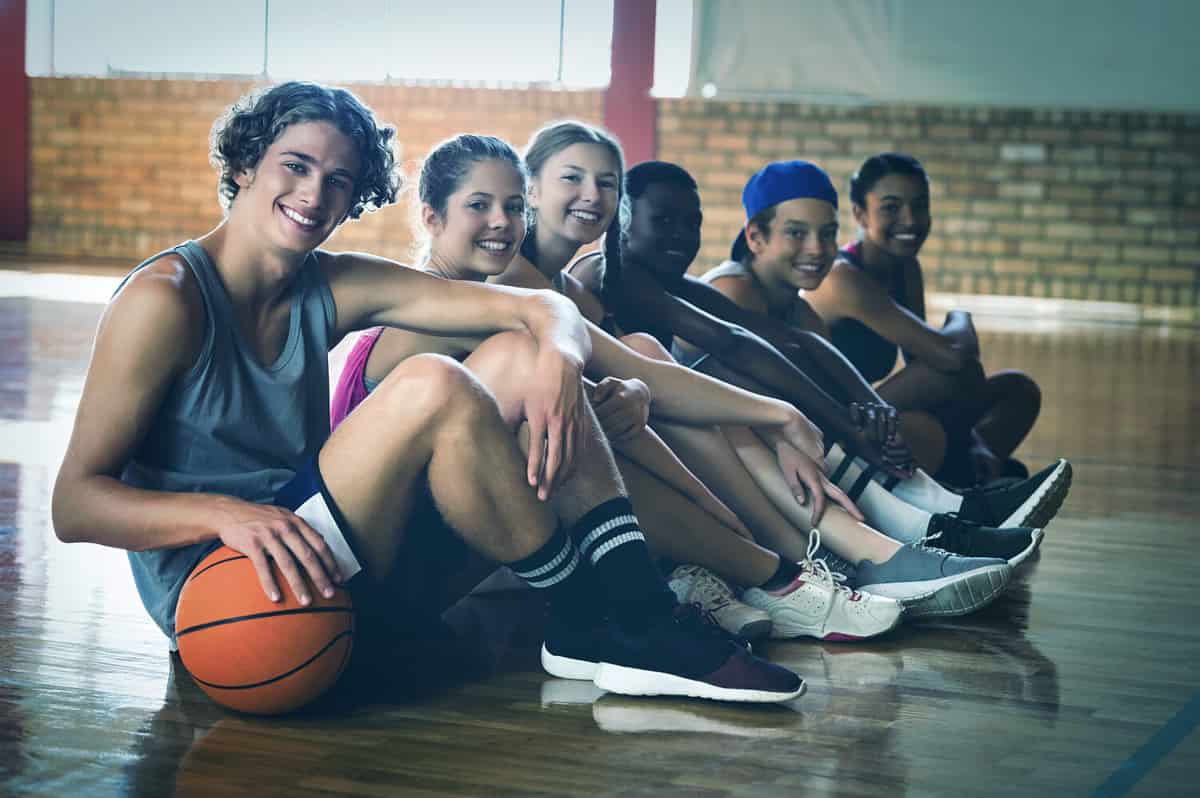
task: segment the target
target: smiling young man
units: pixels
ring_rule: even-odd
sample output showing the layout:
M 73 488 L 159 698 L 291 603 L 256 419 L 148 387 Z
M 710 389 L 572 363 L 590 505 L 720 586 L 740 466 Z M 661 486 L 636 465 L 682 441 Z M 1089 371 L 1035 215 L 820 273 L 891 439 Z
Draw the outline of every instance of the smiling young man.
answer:
M 214 230 L 143 262 L 120 285 L 101 321 L 68 450 L 54 490 L 53 515 L 58 537 L 127 549 L 141 599 L 154 620 L 172 640 L 178 594 L 193 566 L 223 543 L 249 556 L 270 599 L 281 597 L 271 560 L 304 605 L 314 589 L 330 596 L 333 582 L 347 581 L 355 596 L 362 642 L 386 639 L 404 625 L 406 607 L 395 606 L 396 584 L 442 592 L 461 573 L 468 551 L 506 565 L 547 596 L 578 637 L 575 648 L 611 675 L 607 689 L 752 701 L 784 701 L 803 692 L 804 682 L 789 671 L 759 660 L 708 626 L 689 625 L 647 553 L 636 519 L 627 513 L 605 531 L 619 530 L 600 556 L 582 560 L 578 542 L 557 524 L 547 500 L 570 468 L 580 441 L 583 365 L 591 354 L 587 329 L 571 302 L 554 294 L 442 279 L 361 253 L 334 254 L 318 248 L 343 222 L 394 201 L 398 185 L 391 143 L 394 132 L 348 91 L 293 81 L 236 104 L 215 132 L 214 147 L 226 217 Z M 336 431 L 330 434 L 327 350 L 347 332 L 377 325 L 459 335 L 524 334 L 536 344 L 523 410 L 530 430 L 529 456 L 523 458 L 490 393 L 459 363 L 439 355 L 417 355 L 404 361 Z

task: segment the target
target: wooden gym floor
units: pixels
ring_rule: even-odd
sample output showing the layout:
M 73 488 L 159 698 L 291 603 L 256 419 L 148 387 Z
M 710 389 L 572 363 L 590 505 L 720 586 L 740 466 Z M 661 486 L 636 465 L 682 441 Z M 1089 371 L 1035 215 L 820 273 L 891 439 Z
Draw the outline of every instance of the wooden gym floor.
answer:
M 353 689 L 315 713 L 278 720 L 236 716 L 211 705 L 167 654 L 165 641 L 140 609 L 122 552 L 57 542 L 50 525 L 49 502 L 55 472 L 68 437 L 95 326 L 112 280 L 0 271 L 0 793 L 58 796 L 127 795 L 754 795 L 1200 795 L 1200 629 L 1193 547 L 1197 544 L 1200 334 L 1188 329 L 1020 320 L 997 325 L 979 318 L 988 366 L 1023 367 L 1042 384 L 1046 402 L 1039 425 L 1018 454 L 1035 468 L 1062 454 L 1075 463 L 1075 486 L 1037 558 L 997 604 L 970 618 L 903 627 L 881 642 L 849 646 L 787 641 L 768 646 L 769 656 L 806 676 L 810 693 L 791 705 L 761 708 L 601 695 L 590 685 L 553 680 L 537 668 L 538 612 L 521 592 L 472 597 L 451 610 L 451 621 L 476 652 L 467 658 L 427 649 L 439 679 L 399 672 L 386 689 Z

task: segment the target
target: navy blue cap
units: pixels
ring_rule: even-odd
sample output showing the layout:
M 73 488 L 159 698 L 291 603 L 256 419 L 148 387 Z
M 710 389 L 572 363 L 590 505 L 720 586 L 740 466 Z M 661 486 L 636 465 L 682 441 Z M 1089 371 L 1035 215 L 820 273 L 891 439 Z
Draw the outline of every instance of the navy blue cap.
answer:
M 750 177 L 743 190 L 742 200 L 748 221 L 764 210 L 791 199 L 812 198 L 827 201 L 836 209 L 838 205 L 837 192 L 826 172 L 819 166 L 805 160 L 789 160 L 770 163 Z M 744 227 L 731 247 L 731 260 L 741 260 L 748 251 Z

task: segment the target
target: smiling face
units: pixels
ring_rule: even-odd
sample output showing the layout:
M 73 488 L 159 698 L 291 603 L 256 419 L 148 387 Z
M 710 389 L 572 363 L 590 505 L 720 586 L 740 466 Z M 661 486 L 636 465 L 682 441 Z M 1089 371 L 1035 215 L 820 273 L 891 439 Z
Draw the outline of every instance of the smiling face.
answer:
M 931 224 L 929 190 L 923 181 L 912 175 L 891 174 L 880 178 L 866 195 L 866 208 L 854 205 L 854 218 L 863 229 L 866 242 L 894 257 L 901 258 L 915 257 L 929 234 Z
M 799 198 L 785 201 L 775 206 L 775 214 L 769 225 L 769 235 L 752 224 L 747 229 L 747 244 L 754 256 L 752 267 L 754 272 L 768 288 L 786 288 L 792 291 L 816 289 L 828 272 L 836 256 L 838 224 L 836 211 L 832 204 L 826 201 L 812 198 Z
M 675 280 L 685 273 L 698 253 L 701 241 L 702 210 L 698 193 L 690 187 L 670 182 L 659 182 L 648 185 L 644 192 L 632 202 L 632 212 L 626 237 L 626 251 L 630 257 L 664 279 Z
M 620 165 L 607 148 L 599 144 L 579 143 L 567 147 L 548 158 L 531 184 L 530 200 L 537 213 L 538 233 L 560 237 L 580 246 L 595 241 L 605 232 L 617 209 L 620 183 Z
M 328 122 L 304 122 L 290 125 L 272 143 L 256 166 L 235 176 L 239 191 L 231 206 L 230 216 L 248 220 L 257 233 L 277 249 L 298 254 L 309 252 L 326 240 L 346 217 L 355 196 L 355 181 L 360 170 L 360 160 L 352 140 Z
M 449 195 L 444 215 L 440 215 L 428 203 L 422 207 L 422 219 L 431 237 L 430 264 L 441 273 L 454 278 L 481 280 L 504 271 L 518 250 L 525 234 L 525 183 L 521 174 L 513 164 L 495 159 L 488 159 L 475 164 L 454 193 Z

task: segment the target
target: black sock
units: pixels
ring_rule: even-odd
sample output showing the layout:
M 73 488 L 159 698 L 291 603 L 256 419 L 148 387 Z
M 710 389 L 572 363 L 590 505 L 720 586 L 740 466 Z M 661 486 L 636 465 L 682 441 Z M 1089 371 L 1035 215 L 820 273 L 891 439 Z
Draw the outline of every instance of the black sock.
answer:
M 759 586 L 761 589 L 769 591 L 773 590 L 777 590 L 791 583 L 801 572 L 799 564 L 781 555 L 779 565 L 771 577 Z
M 673 611 L 677 602 L 663 576 L 654 564 L 630 502 L 626 497 L 618 497 L 607 501 L 589 511 L 573 527 L 571 535 L 578 545 L 580 553 L 590 568 L 594 581 L 615 621 L 624 628 L 642 629 L 652 620 Z
M 513 572 L 533 588 L 545 591 L 551 603 L 551 612 L 561 619 L 575 621 L 593 621 L 600 616 L 598 596 L 590 588 L 589 570 L 581 559 L 575 544 L 565 531 L 560 528 L 538 549 L 521 560 L 507 564 Z

